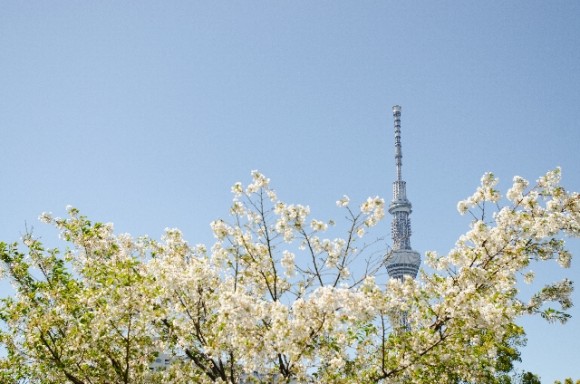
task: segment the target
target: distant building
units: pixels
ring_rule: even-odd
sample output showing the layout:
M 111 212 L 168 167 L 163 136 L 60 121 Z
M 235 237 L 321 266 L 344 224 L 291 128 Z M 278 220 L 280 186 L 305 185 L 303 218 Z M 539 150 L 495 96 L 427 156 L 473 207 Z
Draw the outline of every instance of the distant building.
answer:
M 149 366 L 149 370 L 152 371 L 159 371 L 166 370 L 170 366 L 174 359 L 169 355 L 164 353 L 160 353 L 156 358 Z

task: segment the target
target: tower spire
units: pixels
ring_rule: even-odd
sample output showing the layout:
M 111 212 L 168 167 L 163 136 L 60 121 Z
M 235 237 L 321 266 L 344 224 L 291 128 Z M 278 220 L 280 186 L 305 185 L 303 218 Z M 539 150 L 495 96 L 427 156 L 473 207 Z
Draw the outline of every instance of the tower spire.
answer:
M 409 216 L 412 211 L 412 206 L 406 195 L 406 183 L 402 178 L 402 157 L 401 130 L 401 107 L 396 104 L 393 108 L 395 139 L 395 160 L 397 177 L 393 184 L 393 199 L 389 207 L 389 212 L 393 217 L 392 226 L 391 230 L 393 243 L 392 250 L 386 256 L 386 267 L 390 277 L 403 279 L 405 275 L 415 278 L 418 272 L 420 264 L 420 256 L 418 252 L 412 250 L 410 242 L 411 232 L 411 224 Z
M 395 134 L 395 157 L 396 163 L 397 181 L 402 181 L 402 156 L 401 133 L 400 129 L 401 127 L 401 107 L 397 105 L 393 107 L 394 124 Z

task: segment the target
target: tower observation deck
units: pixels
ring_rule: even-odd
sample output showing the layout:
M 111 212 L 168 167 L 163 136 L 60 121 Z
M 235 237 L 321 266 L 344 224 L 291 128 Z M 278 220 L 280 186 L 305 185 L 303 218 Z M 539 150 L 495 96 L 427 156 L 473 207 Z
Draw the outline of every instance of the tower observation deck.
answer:
M 393 278 L 403 279 L 406 275 L 412 278 L 416 278 L 419 268 L 421 262 L 420 255 L 417 251 L 412 250 L 410 242 L 411 232 L 411 224 L 409 215 L 412 213 L 412 206 L 406 195 L 406 183 L 402 178 L 402 160 L 401 129 L 401 107 L 397 105 L 393 107 L 395 139 L 395 155 L 396 173 L 397 177 L 393 184 L 393 199 L 389 206 L 388 212 L 393 216 L 391 232 L 393 244 L 392 249 L 386 256 L 386 266 L 389 276 Z

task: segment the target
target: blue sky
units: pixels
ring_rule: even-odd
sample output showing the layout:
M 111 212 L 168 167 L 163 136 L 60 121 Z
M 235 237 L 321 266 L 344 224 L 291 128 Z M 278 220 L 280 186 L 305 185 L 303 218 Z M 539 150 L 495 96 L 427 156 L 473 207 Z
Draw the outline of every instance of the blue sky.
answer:
M 263 171 L 286 201 L 309 204 L 317 217 L 338 216 L 334 202 L 345 193 L 355 202 L 377 194 L 390 199 L 392 181 L 395 177 L 391 106 L 402 104 L 403 174 L 413 206 L 413 247 L 422 252 L 432 249 L 444 254 L 467 227 L 467 219 L 456 214 L 456 202 L 472 193 L 484 171 L 497 173 L 505 189 L 515 174 L 532 179 L 557 166 L 563 167 L 563 183 L 569 190 L 580 190 L 579 156 L 580 130 L 580 3 L 575 1 L 464 2 L 318 1 L 156 1 L 152 2 L 4 1 L 0 4 L 0 240 L 16 240 L 28 223 L 47 240 L 57 237 L 35 220 L 43 210 L 62 216 L 70 203 L 95 220 L 113 222 L 118 231 L 159 236 L 165 227 L 180 227 L 191 242 L 212 242 L 208 222 L 226 214 L 230 199 L 229 187 L 237 180 L 247 181 L 252 168 Z M 546 383 L 569 376 L 580 378 L 577 341 L 580 336 L 580 310 L 572 310 L 574 317 L 565 327 L 526 319 L 529 342 L 523 352 L 524 368 L 540 374 Z M 569 271 L 544 266 L 537 272 L 545 278 L 577 277 L 580 270 L 575 261 Z M 570 241 L 571 250 L 580 255 L 579 241 Z M 389 220 L 383 230 L 389 234 Z

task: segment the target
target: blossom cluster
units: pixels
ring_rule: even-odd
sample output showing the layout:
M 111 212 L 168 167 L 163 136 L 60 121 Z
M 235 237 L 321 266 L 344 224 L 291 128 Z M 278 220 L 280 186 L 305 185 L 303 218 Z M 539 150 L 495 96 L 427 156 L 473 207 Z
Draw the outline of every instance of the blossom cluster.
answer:
M 0 343 L 9 353 L 0 359 L 0 382 L 13 382 L 21 377 L 32 382 L 93 382 L 158 383 L 170 382 L 223 383 L 268 382 L 369 383 L 427 383 L 486 382 L 494 375 L 497 357 L 508 341 L 524 332 L 514 322 L 524 314 L 540 315 L 550 321 L 567 321 L 572 281 L 548 282 L 526 301 L 518 294 L 518 276 L 533 284 L 532 263 L 554 260 L 568 268 L 572 257 L 560 235 L 577 237 L 580 233 L 580 196 L 561 187 L 559 168 L 541 177 L 534 186 L 519 176 L 505 195 L 508 205 L 502 209 L 497 177 L 487 172 L 474 194 L 458 204 L 459 213 L 471 213 L 474 220 L 447 255 L 427 252 L 426 261 L 434 273 L 421 272 L 418 279 L 385 279 L 382 243 L 368 238 L 384 217 L 385 200 L 372 196 L 355 209 L 346 195 L 337 201 L 337 207 L 347 214 L 345 236 L 334 237 L 335 221 L 312 218 L 309 206 L 283 202 L 271 187 L 269 178 L 253 170 L 250 184 L 235 183 L 232 187 L 233 199 L 228 216 L 210 223 L 216 241 L 210 246 L 188 243 L 180 230 L 168 227 L 160 240 L 115 233 L 112 224 L 93 223 L 71 206 L 65 219 L 44 212 L 40 219 L 55 226 L 70 246 L 61 256 L 59 249 L 47 249 L 31 235 L 24 236 L 22 245 L 0 243 L 2 275 L 10 278 L 17 294 L 0 302 Z M 165 370 L 150 369 L 158 356 L 167 356 Z

